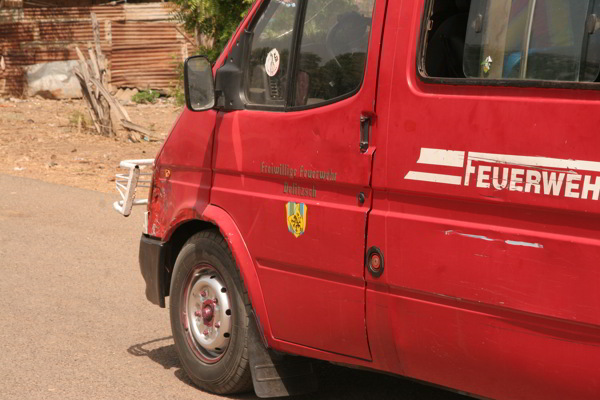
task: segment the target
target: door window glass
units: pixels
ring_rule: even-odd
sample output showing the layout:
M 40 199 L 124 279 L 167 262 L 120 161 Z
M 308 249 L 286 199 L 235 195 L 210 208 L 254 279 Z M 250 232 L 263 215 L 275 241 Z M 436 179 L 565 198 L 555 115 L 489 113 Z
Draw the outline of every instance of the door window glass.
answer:
M 290 65 L 296 15 L 299 9 L 299 2 L 295 0 L 272 0 L 269 4 L 255 25 L 250 51 L 250 58 L 247 64 L 245 92 L 249 103 L 258 105 L 285 106 L 287 97 L 288 83 L 288 73 Z
M 295 83 L 294 106 L 301 106 L 317 104 L 352 93 L 361 86 L 365 69 L 367 52 L 371 28 L 374 0 L 308 0 L 300 47 L 298 68 Z

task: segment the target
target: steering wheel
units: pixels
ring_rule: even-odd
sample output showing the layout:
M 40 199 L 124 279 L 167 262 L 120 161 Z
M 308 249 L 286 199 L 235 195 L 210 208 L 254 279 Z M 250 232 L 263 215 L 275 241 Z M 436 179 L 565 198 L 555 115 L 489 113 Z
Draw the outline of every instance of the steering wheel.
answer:
M 366 53 L 368 45 L 368 32 L 371 25 L 371 19 L 363 16 L 355 12 L 349 12 L 338 16 L 338 21 L 329 31 L 326 38 L 326 49 L 332 58 L 340 68 L 343 68 L 337 57 L 344 54 L 362 52 Z

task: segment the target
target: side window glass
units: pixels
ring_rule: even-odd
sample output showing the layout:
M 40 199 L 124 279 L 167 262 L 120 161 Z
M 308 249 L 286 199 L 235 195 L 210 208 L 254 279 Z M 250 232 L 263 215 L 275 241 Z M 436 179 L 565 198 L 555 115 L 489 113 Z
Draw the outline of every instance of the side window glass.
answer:
M 587 0 L 437 0 L 429 2 L 427 29 L 421 63 L 429 77 L 472 78 L 495 80 L 534 80 L 572 82 L 597 82 L 600 70 L 600 2 Z
M 361 86 L 365 69 L 368 46 L 371 30 L 372 17 L 375 0 L 309 0 L 304 21 L 295 84 L 294 106 L 313 105 L 352 93 Z
M 299 7 L 296 0 L 272 0 L 268 5 L 253 29 L 253 37 L 250 50 L 250 58 L 247 64 L 245 87 L 246 98 L 250 104 L 276 106 L 286 106 L 288 84 L 287 79 L 290 66 L 295 21 Z
M 509 79 L 563 81 L 576 82 L 597 80 L 600 70 L 600 32 L 595 33 L 595 15 L 600 9 L 590 0 L 498 0 L 492 1 L 472 0 L 465 45 L 464 72 L 467 77 L 490 79 Z

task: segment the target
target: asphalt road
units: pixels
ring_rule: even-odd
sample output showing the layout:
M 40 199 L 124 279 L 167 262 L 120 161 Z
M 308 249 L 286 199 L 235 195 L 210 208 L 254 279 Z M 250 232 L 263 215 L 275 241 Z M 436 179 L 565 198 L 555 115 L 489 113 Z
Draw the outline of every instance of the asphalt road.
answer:
M 145 300 L 143 280 L 140 275 L 137 258 L 143 213 L 139 209 L 127 220 L 113 211 L 111 205 L 116 196 L 10 176 L 0 175 L 0 355 L 0 399 L 219 399 L 193 387 L 180 366 L 170 332 L 168 310 L 153 306 Z M 323 364 L 318 366 L 321 388 L 318 393 L 300 399 L 391 399 L 412 400 L 437 399 L 450 400 L 467 399 L 459 395 L 398 378 Z M 255 399 L 252 394 L 226 398 L 241 399 Z

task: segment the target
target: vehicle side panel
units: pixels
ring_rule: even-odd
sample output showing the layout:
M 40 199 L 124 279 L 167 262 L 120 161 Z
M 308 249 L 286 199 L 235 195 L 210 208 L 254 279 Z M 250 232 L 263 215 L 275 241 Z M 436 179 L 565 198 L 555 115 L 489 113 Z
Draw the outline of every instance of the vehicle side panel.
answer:
M 387 354 L 383 367 L 388 371 L 489 398 L 500 399 L 533 399 L 554 400 L 577 399 L 597 399 L 600 392 L 600 381 L 597 376 L 597 367 L 600 354 L 597 332 L 589 328 L 575 328 L 527 315 L 516 315 L 512 313 L 491 312 L 488 307 L 433 295 L 418 293 L 405 289 L 384 289 L 376 285 L 367 291 L 367 301 L 370 306 L 369 327 L 392 325 L 395 329 L 383 333 L 393 332 L 393 338 L 396 344 L 396 351 L 388 351 L 387 343 L 379 345 L 377 337 L 370 340 L 373 355 Z
M 600 340 L 600 270 L 597 266 L 600 250 L 600 205 L 594 193 L 600 159 L 597 149 L 599 92 L 533 88 L 473 87 L 424 83 L 418 79 L 415 64 L 423 2 L 390 3 L 382 56 L 377 115 L 387 134 L 377 136 L 373 178 L 374 198 L 369 220 L 368 246 L 381 246 L 385 256 L 385 274 L 379 279 L 367 276 L 367 306 L 368 330 L 374 358 L 399 373 L 491 398 L 522 399 L 596 399 L 600 390 Z M 509 169 L 507 182 L 499 189 L 493 186 L 493 170 Z M 547 177 L 548 182 L 526 187 L 528 177 Z M 391 329 L 394 334 L 380 333 L 384 329 Z M 586 178 L 589 191 L 583 195 Z

